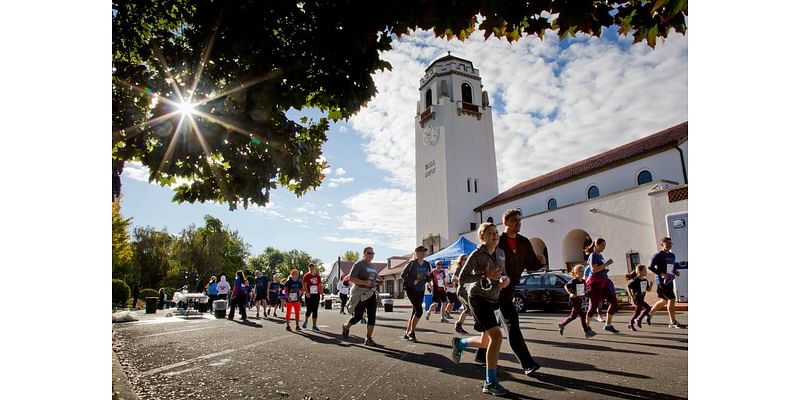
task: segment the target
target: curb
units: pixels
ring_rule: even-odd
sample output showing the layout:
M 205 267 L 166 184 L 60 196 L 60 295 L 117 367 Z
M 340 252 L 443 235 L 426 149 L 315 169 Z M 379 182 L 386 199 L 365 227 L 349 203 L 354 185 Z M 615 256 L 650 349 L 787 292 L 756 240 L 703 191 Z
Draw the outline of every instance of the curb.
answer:
M 112 349 L 112 391 L 116 399 L 123 400 L 138 400 L 138 398 L 131 388 L 129 380 L 122 367 L 115 352 Z

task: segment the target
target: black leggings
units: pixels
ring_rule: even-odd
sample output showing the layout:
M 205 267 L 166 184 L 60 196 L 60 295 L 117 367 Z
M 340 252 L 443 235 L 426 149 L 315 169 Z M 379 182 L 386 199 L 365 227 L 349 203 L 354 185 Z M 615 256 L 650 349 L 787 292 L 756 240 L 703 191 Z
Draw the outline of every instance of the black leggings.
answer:
M 311 294 L 306 300 L 306 310 L 307 308 L 305 315 L 307 319 L 310 315 L 315 321 L 318 317 L 318 309 L 320 301 L 320 294 Z
M 357 324 L 363 317 L 365 310 L 367 311 L 368 326 L 374 326 L 376 322 L 377 296 L 376 292 L 368 300 L 359 302 L 356 307 L 354 312 L 354 316 L 348 321 L 351 326 Z
M 421 318 L 423 315 L 423 306 L 422 306 L 424 295 L 424 291 L 418 291 L 406 289 L 407 296 L 412 305 L 413 309 L 412 317 Z

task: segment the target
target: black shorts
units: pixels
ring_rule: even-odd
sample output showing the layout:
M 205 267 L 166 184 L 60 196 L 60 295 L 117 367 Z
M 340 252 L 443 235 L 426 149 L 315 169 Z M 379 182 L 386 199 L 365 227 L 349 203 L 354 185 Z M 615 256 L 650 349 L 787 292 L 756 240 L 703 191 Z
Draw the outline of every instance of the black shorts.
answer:
M 670 300 L 669 299 L 675 300 L 676 296 L 674 292 L 674 286 L 672 282 L 665 285 L 661 284 L 657 286 L 657 294 L 658 298 Z
M 457 301 L 457 297 L 456 293 L 447 292 L 446 295 L 448 302 L 451 303 L 455 304 Z
M 432 295 L 432 303 L 446 303 L 447 301 L 447 297 L 445 292 L 443 291 L 434 291 Z
M 263 300 L 267 300 L 267 294 L 266 292 L 260 293 L 258 292 L 257 291 L 255 300 L 258 301 Z
M 484 332 L 494 327 L 499 327 L 500 325 L 494 311 L 500 308 L 499 302 L 492 303 L 482 297 L 474 296 L 468 298 L 469 302 L 470 312 L 475 320 L 474 329 L 480 332 Z

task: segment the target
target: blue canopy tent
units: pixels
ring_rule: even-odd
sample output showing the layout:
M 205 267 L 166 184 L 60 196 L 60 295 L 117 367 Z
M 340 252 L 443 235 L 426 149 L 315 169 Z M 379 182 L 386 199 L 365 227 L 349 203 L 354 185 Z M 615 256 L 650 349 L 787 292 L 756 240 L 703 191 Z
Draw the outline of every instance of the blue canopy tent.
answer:
M 424 258 L 433 265 L 436 260 L 442 260 L 445 267 L 449 266 L 451 262 L 455 261 L 463 254 L 468 255 L 477 248 L 478 245 L 466 239 L 462 236 L 450 245 L 436 253 L 435 253 Z

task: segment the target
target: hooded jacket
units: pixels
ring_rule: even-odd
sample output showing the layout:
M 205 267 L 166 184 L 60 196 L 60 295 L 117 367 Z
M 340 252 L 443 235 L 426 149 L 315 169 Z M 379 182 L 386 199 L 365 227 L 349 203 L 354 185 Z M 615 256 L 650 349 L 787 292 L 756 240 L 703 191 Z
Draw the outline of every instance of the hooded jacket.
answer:
M 227 294 L 230 290 L 230 285 L 226 280 L 226 276 L 222 275 L 221 274 L 219 283 L 217 285 L 217 291 L 219 295 Z

